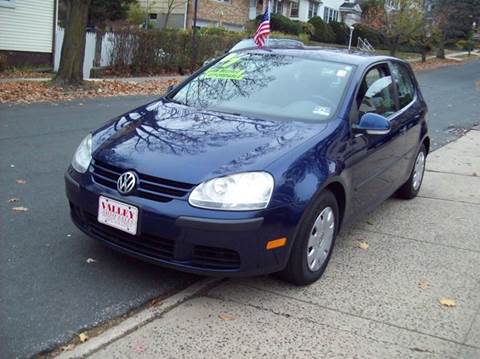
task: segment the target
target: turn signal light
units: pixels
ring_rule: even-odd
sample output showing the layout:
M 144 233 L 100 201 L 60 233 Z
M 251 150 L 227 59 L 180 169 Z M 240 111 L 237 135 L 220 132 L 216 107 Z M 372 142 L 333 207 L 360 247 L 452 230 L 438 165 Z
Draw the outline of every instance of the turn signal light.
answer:
M 286 237 L 281 237 L 283 238 L 280 238 L 267 242 L 266 247 L 267 250 L 271 250 L 277 248 L 282 247 L 286 245 L 287 239 Z

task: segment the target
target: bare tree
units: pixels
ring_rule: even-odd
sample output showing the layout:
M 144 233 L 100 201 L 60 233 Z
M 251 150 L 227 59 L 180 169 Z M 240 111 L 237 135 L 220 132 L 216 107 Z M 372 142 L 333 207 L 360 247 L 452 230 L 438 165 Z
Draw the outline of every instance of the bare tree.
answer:
M 83 79 L 83 68 L 85 44 L 86 32 L 86 28 L 88 20 L 89 7 L 91 0 L 65 0 L 66 10 L 66 24 L 59 69 L 54 81 L 55 82 L 62 85 L 78 85 L 82 83 Z
M 167 5 L 165 14 L 165 21 L 163 26 L 163 30 L 164 29 L 168 27 L 168 21 L 171 15 L 176 9 L 184 7 L 186 3 L 186 0 L 166 0 L 167 2 L 166 6 Z

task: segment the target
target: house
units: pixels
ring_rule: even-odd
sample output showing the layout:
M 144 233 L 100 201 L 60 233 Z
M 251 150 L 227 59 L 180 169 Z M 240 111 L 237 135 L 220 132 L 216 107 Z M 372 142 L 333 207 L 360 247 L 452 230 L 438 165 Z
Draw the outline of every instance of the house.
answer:
M 288 17 L 293 20 L 307 21 L 314 16 L 319 16 L 327 23 L 332 21 L 343 22 L 347 23 L 347 25 L 352 25 L 355 23 L 360 22 L 362 11 L 357 1 L 333 0 L 272 0 L 272 13 L 280 14 Z
M 293 20 L 307 21 L 314 16 L 320 16 L 325 22 L 342 21 L 350 25 L 360 21 L 362 11 L 357 1 L 335 0 L 270 0 L 271 12 L 283 15 Z M 222 27 L 236 31 L 243 30 L 246 22 L 263 13 L 268 0 L 197 0 L 197 27 Z M 139 0 L 140 5 L 147 10 L 148 16 L 151 23 L 160 28 L 164 27 L 166 15 L 170 7 L 171 10 L 168 19 L 168 27 L 175 28 L 192 28 L 193 22 L 195 0 Z
M 243 30 L 247 20 L 254 19 L 262 9 L 261 3 L 257 5 L 257 0 L 198 0 L 197 5 L 197 27 L 217 27 L 221 26 L 230 30 L 239 31 Z M 194 6 L 195 8 L 194 0 L 138 0 L 139 4 L 147 11 L 150 23 L 157 27 L 161 28 L 165 27 L 165 22 L 168 12 L 168 28 L 190 28 L 193 26 Z
M 148 16 L 150 24 L 155 27 L 162 28 L 166 27 L 164 22 L 168 21 L 167 27 L 172 28 L 186 28 L 186 22 L 187 0 L 136 0 L 142 8 L 146 10 L 146 16 Z M 166 18 L 168 13 L 168 19 Z
M 6 55 L 8 64 L 17 66 L 28 65 L 52 65 L 55 39 L 55 33 L 57 6 L 57 0 L 0 0 L 0 54 Z
M 245 23 L 249 20 L 254 19 L 257 15 L 262 13 L 262 3 L 255 0 L 198 0 L 197 21 L 197 27 L 218 27 L 220 26 L 233 31 L 240 31 L 244 29 Z M 187 27 L 193 26 L 194 4 L 194 0 L 189 0 L 188 6 Z

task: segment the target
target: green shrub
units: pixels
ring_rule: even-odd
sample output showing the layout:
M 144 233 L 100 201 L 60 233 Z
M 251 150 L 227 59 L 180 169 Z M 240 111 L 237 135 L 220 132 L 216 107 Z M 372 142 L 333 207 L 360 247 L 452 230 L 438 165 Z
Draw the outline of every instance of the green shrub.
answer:
M 332 29 L 328 24 L 323 21 L 321 17 L 317 16 L 310 18 L 309 23 L 313 25 L 314 29 L 314 32 L 311 38 L 316 41 L 330 43 L 335 43 L 335 34 Z
M 335 41 L 337 44 L 346 45 L 348 44 L 350 34 L 350 30 L 346 24 L 342 22 L 342 23 L 333 21 L 329 23 L 330 26 L 335 35 Z
M 301 23 L 298 21 L 293 21 L 286 17 L 282 15 L 276 14 L 271 14 L 270 25 L 271 23 L 271 30 L 285 33 L 294 35 L 298 35 L 301 33 L 302 29 Z
M 310 23 L 306 22 L 301 22 L 301 33 L 304 34 L 308 35 L 309 37 L 313 35 L 315 30 L 314 26 Z
M 357 46 L 358 40 L 359 37 L 363 39 L 367 39 L 370 44 L 374 47 L 379 47 L 383 42 L 382 35 L 378 32 L 372 29 L 365 25 L 359 24 L 355 24 L 354 27 L 353 37 L 352 42 L 352 46 Z

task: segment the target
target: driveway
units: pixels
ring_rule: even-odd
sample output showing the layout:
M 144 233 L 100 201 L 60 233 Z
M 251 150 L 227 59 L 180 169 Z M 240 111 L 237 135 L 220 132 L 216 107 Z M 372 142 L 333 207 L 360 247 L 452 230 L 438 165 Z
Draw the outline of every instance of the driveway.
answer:
M 146 97 L 115 98 L 72 102 L 57 104 L 38 104 L 26 106 L 12 106 L 0 105 L 0 174 L 0 217 L 1 221 L 0 260 L 0 341 L 4 357 L 26 357 L 49 349 L 64 342 L 80 331 L 125 314 L 154 298 L 168 295 L 185 287 L 198 277 L 155 267 L 113 252 L 82 234 L 71 224 L 63 188 L 63 174 L 80 139 L 91 129 L 112 117 L 148 101 Z M 438 147 L 456 137 L 456 131 L 448 131 L 451 125 L 468 128 L 480 121 L 480 93 L 475 87 L 474 80 L 480 80 L 480 61 L 422 73 L 418 76 L 430 109 L 430 124 L 433 142 Z M 29 208 L 26 212 L 12 212 L 14 205 Z M 10 198 L 19 198 L 17 203 L 6 203 Z M 347 294 L 340 291 L 335 294 L 340 298 Z M 26 184 L 17 184 L 16 179 L 25 180 Z M 348 293 L 348 285 L 343 289 Z

